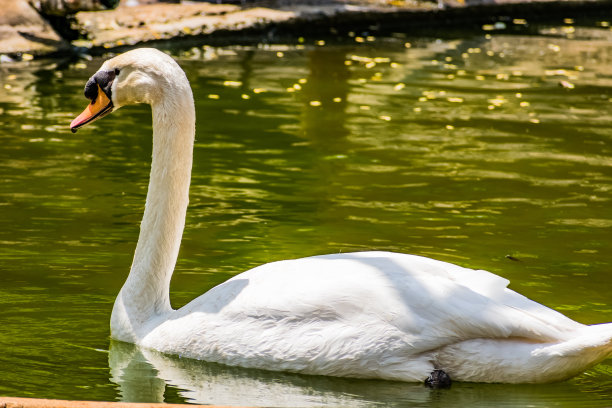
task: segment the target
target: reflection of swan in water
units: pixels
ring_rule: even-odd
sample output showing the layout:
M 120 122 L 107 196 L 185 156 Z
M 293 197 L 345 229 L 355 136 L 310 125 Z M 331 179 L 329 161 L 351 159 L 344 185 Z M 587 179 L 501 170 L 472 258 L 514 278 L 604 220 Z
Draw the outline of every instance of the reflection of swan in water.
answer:
M 177 392 L 180 398 L 192 403 L 224 405 L 282 407 L 316 407 L 325 406 L 362 407 L 380 406 L 393 407 L 468 407 L 517 406 L 548 407 L 561 404 L 573 406 L 589 401 L 595 406 L 598 401 L 607 401 L 591 387 L 567 383 L 544 385 L 474 384 L 466 383 L 456 383 L 453 388 L 442 393 L 424 387 L 420 384 L 374 380 L 364 380 L 282 373 L 232 367 L 172 356 L 118 341 L 111 341 L 109 360 L 111 380 L 119 386 L 120 400 L 126 402 L 168 402 L 168 395 Z
M 147 103 L 152 105 L 154 130 L 151 175 L 141 231 L 130 273 L 115 302 L 111 320 L 111 337 L 168 353 L 231 365 L 325 375 L 421 381 L 435 369 L 443 369 L 457 380 L 496 382 L 544 382 L 566 379 L 612 354 L 612 324 L 585 326 L 507 289 L 508 281 L 485 271 L 477 271 L 422 257 L 382 252 L 329 255 L 266 264 L 241 274 L 216 287 L 180 309 L 172 310 L 169 299 L 169 285 L 179 249 L 187 208 L 195 127 L 195 110 L 191 90 L 185 74 L 171 58 L 157 50 L 138 49 L 108 60 L 86 85 L 85 95 L 93 101 L 70 125 L 74 131 L 121 106 L 134 103 Z
M 429 390 L 420 385 L 379 381 L 357 380 L 281 373 L 227 366 L 190 359 L 179 358 L 136 346 L 128 343 L 113 341 L 110 348 L 109 363 L 111 371 L 111 380 L 119 385 L 121 400 L 127 402 L 145 401 L 150 402 L 165 402 L 164 393 L 167 385 L 178 389 L 181 396 L 190 402 L 204 404 L 250 406 L 302 407 L 327 405 L 359 407 L 371 404 L 376 398 L 380 401 L 385 393 L 398 397 L 407 392 L 416 392 L 414 396 L 421 402 L 426 402 Z

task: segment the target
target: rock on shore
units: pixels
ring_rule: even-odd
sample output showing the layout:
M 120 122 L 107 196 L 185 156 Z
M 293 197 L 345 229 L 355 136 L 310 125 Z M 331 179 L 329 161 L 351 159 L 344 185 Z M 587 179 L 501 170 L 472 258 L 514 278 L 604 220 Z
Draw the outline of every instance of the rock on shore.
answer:
M 295 17 L 295 12 L 261 8 L 251 8 L 243 9 L 235 5 L 202 3 L 180 4 L 157 4 L 130 6 L 121 6 L 117 9 L 103 12 L 81 12 L 76 15 L 76 23 L 80 32 L 87 39 L 75 43 L 86 48 L 99 47 L 110 48 L 118 46 L 128 45 L 157 40 L 164 40 L 180 37 L 211 34 L 219 30 L 239 31 L 287 21 Z
M 0 54 L 15 54 L 36 56 L 61 51 L 66 51 L 70 49 L 70 44 L 56 33 L 49 23 L 41 17 L 37 11 L 29 4 L 27 0 L 3 0 L 2 5 L 3 9 L 0 13 Z
M 489 22 L 497 15 L 517 15 L 524 17 L 529 14 L 544 16 L 556 12 L 587 8 L 607 10 L 612 6 L 612 0 L 314 0 L 304 1 L 288 0 L 226 1 L 233 4 L 214 4 L 206 2 L 160 3 L 156 0 L 123 0 L 115 10 L 74 12 L 86 4 L 95 4 L 113 8 L 119 0 L 28 0 L 37 4 L 58 4 L 57 10 L 68 13 L 64 25 L 65 31 L 80 38 L 70 43 L 59 35 L 26 0 L 0 0 L 5 3 L 5 10 L 0 15 L 0 61 L 3 54 L 36 56 L 60 52 L 69 52 L 76 47 L 95 53 L 114 48 L 176 38 L 231 35 L 239 33 L 265 35 L 273 32 L 293 30 L 293 34 L 312 34 L 317 28 L 322 32 L 336 26 L 353 29 L 377 25 L 382 22 L 402 30 L 415 26 L 440 27 L 450 24 Z M 47 17 L 44 7 L 38 7 Z

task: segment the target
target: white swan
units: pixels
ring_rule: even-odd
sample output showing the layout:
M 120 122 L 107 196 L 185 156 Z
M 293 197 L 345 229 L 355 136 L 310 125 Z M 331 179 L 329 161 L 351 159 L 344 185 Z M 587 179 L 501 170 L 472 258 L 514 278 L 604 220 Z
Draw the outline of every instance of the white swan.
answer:
M 486 382 L 549 382 L 568 378 L 612 355 L 612 323 L 584 326 L 507 288 L 508 281 L 486 271 L 472 270 L 419 256 L 382 252 L 368 252 L 319 256 L 270 263 L 239 274 L 177 310 L 170 308 L 169 285 L 179 250 L 187 210 L 195 126 L 194 100 L 187 77 L 172 58 L 154 49 L 136 49 L 106 61 L 85 87 L 85 95 L 93 102 L 70 124 L 73 131 L 126 104 L 150 103 L 153 117 L 153 158 L 145 210 L 131 271 L 115 302 L 111 319 L 111 337 L 180 356 L 232 365 L 324 375 L 422 381 L 434 370 L 443 370 L 455 380 Z

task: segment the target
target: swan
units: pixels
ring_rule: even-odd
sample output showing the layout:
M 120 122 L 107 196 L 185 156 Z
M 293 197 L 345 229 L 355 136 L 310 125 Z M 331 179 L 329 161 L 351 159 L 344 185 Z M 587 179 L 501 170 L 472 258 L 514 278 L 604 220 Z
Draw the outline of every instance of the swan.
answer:
M 612 323 L 585 326 L 508 288 L 509 281 L 484 270 L 474 270 L 425 257 L 389 252 L 364 252 L 315 256 L 265 264 L 240 274 L 215 287 L 176 311 L 169 302 L 169 285 L 179 251 L 188 202 L 195 128 L 195 110 L 192 92 L 186 74 L 172 58 L 159 50 L 143 48 L 126 52 L 104 62 L 100 69 L 86 82 L 84 94 L 92 102 L 69 125 L 73 132 L 127 104 L 146 103 L 152 106 L 153 148 L 149 185 L 140 232 L 130 272 L 114 303 L 110 322 L 111 338 L 165 353 L 229 365 L 309 374 L 395 380 L 445 385 L 452 381 L 519 383 L 541 383 L 565 380 L 612 355 Z

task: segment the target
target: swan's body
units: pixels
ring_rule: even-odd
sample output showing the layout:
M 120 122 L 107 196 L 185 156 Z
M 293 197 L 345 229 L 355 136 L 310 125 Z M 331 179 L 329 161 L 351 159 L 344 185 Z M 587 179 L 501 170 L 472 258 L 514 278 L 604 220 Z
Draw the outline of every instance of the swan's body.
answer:
M 172 310 L 169 300 L 169 284 L 178 253 L 187 208 L 195 127 L 195 115 L 192 94 L 185 74 L 171 58 L 156 50 L 136 49 L 107 61 L 86 86 L 86 94 L 94 102 L 70 125 L 74 130 L 127 103 L 148 103 L 152 106 L 154 130 L 153 158 L 148 195 L 132 269 L 114 305 L 111 321 L 111 337 L 180 356 L 233 365 L 327 375 L 421 381 L 435 369 L 444 369 L 454 380 L 492 382 L 548 382 L 569 378 L 612 354 L 612 324 L 584 326 L 507 288 L 508 281 L 489 272 L 472 270 L 423 257 L 385 252 L 369 252 L 321 256 L 270 263 L 242 273 L 202 295 L 179 310 Z

